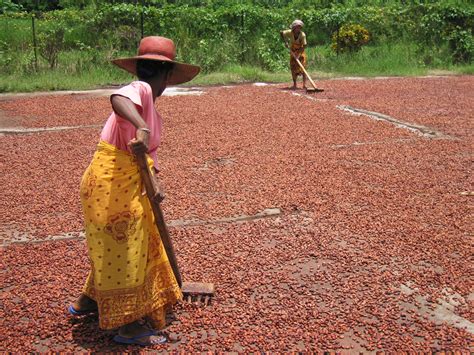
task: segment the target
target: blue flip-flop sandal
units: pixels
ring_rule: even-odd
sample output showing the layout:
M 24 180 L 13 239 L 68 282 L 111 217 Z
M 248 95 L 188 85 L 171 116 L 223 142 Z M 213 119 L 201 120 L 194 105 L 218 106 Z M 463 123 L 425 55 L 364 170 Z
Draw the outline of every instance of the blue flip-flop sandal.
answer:
M 71 303 L 68 308 L 69 313 L 74 316 L 79 316 L 96 313 L 98 309 L 94 310 L 80 311 L 75 309 Z
M 142 334 L 141 334 L 135 337 L 129 338 L 121 336 L 117 334 L 113 339 L 116 342 L 122 344 L 128 344 L 146 346 L 162 344 L 167 342 L 168 341 L 166 337 L 162 335 L 158 335 L 157 331 L 152 330 L 146 333 Z M 141 337 L 142 338 L 148 336 L 158 336 L 158 339 L 155 341 L 140 341 Z

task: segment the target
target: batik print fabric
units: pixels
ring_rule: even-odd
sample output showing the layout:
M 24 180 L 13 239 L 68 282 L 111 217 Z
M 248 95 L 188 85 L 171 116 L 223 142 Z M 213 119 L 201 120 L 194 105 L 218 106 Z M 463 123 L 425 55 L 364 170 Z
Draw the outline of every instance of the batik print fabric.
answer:
M 175 303 L 182 295 L 173 273 L 154 221 L 153 213 L 147 196 L 142 193 L 143 188 L 138 167 L 134 158 L 131 154 L 101 140 L 91 163 L 84 174 L 81 184 L 81 199 L 83 207 L 87 242 L 91 265 L 91 271 L 82 292 L 98 303 L 99 315 L 99 326 L 103 329 L 113 329 L 132 322 L 148 315 L 160 324 L 164 323 L 164 307 Z M 149 167 L 153 166 L 153 160 L 148 158 Z
M 290 67 L 292 74 L 292 75 L 296 76 L 300 75 L 304 75 L 304 73 L 302 69 L 298 64 L 293 56 L 291 54 L 290 59 Z M 303 49 L 303 51 L 298 58 L 303 67 L 306 67 L 307 63 L 307 57 L 305 52 Z M 295 42 L 291 47 L 291 50 L 294 52 L 301 49 L 303 47 Z

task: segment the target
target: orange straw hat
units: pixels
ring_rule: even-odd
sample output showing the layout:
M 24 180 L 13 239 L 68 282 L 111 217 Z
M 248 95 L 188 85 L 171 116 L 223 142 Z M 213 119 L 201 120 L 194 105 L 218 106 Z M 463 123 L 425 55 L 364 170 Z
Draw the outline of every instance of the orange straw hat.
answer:
M 173 41 L 167 38 L 158 36 L 150 36 L 148 37 L 144 37 L 140 42 L 137 56 L 128 58 L 123 58 L 112 60 L 113 63 L 123 69 L 131 73 L 136 75 L 136 64 L 139 59 L 174 63 L 172 72 L 167 84 L 174 85 L 190 81 L 200 72 L 200 66 L 177 62 L 174 60 L 176 56 L 176 49 Z

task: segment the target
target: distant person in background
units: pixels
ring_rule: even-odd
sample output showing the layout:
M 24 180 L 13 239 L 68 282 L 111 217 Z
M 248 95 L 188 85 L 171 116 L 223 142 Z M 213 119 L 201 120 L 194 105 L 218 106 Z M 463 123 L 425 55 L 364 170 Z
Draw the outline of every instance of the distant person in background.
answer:
M 300 20 L 296 20 L 290 25 L 291 29 L 285 30 L 280 32 L 281 37 L 284 42 L 286 47 L 290 49 L 291 52 L 290 57 L 290 65 L 293 82 L 292 90 L 297 88 L 297 77 L 302 74 L 303 80 L 303 89 L 306 89 L 306 77 L 294 57 L 298 58 L 302 65 L 306 68 L 307 61 L 307 57 L 305 51 L 307 45 L 306 36 L 302 30 L 304 23 Z

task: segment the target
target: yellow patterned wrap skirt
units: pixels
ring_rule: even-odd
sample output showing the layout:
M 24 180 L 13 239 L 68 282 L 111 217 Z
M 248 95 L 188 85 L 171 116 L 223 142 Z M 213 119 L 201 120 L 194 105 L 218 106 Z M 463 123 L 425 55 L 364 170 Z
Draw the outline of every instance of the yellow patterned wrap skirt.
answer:
M 296 61 L 292 55 L 290 55 L 290 64 L 291 72 L 293 76 L 304 75 L 303 71 Z M 299 60 L 304 67 L 306 68 L 307 62 L 307 56 L 304 50 L 303 51 L 300 55 Z M 291 47 L 291 50 L 294 51 L 298 50 L 303 47 L 295 42 Z
M 91 265 L 91 271 L 82 292 L 97 302 L 99 314 L 99 326 L 103 329 L 113 329 L 132 322 L 147 316 L 157 325 L 164 326 L 165 309 L 183 296 L 176 281 L 154 220 L 152 209 L 147 196 L 142 194 L 142 184 L 137 163 L 131 154 L 101 140 L 91 162 L 83 176 L 80 191 L 84 214 L 87 243 Z M 150 168 L 154 162 L 148 157 Z

